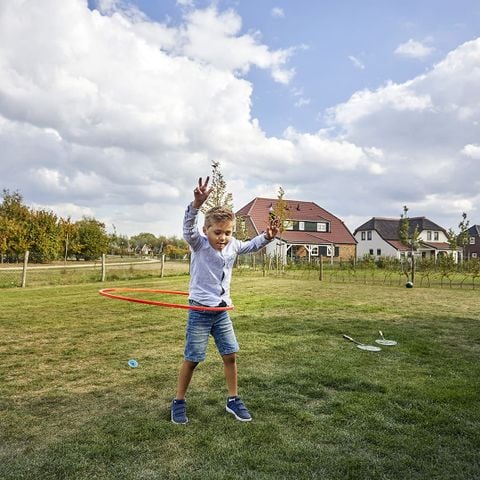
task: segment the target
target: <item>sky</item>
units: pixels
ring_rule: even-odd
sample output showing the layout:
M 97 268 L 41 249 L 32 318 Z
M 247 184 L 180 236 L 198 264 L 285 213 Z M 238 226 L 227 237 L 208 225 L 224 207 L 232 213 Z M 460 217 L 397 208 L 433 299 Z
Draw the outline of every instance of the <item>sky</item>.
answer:
M 409 216 L 425 216 L 444 228 L 457 230 L 464 211 L 471 225 L 480 223 L 480 3 L 476 0 L 404 0 L 398 3 L 381 0 L 61 0 L 5 0 L 0 3 L 0 188 L 20 192 L 29 207 L 47 209 L 76 221 L 87 215 L 105 223 L 107 231 L 129 236 L 143 232 L 180 237 L 183 213 L 199 177 L 210 175 L 212 161 L 218 161 L 236 210 L 256 197 L 276 198 L 282 186 L 286 199 L 312 201 L 344 221 L 351 231 L 372 217 L 400 217 L 406 204 Z

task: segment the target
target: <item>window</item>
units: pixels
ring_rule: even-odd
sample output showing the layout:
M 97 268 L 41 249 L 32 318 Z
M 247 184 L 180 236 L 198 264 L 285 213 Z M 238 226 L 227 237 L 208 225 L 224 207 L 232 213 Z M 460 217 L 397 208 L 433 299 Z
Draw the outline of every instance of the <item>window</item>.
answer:
M 373 249 L 369 249 L 369 254 L 372 255 L 374 254 L 374 250 Z
M 372 231 L 368 231 L 367 234 L 367 240 L 372 240 Z
M 469 240 L 470 245 L 475 245 L 475 237 L 470 237 Z
M 319 251 L 320 255 L 327 257 L 331 257 L 333 252 L 333 256 L 338 257 L 339 255 L 339 247 L 335 246 L 333 251 L 332 246 L 328 245 L 321 245 Z
M 363 231 L 361 233 L 361 240 L 365 240 L 366 238 L 366 233 L 367 232 Z
M 313 256 L 318 256 L 319 254 L 319 247 L 317 246 L 313 246 L 312 248 L 311 246 L 311 250 L 310 254 Z
M 377 249 L 377 256 L 381 256 L 381 249 L 379 249 L 381 248 Z
M 427 231 L 427 240 L 430 241 L 432 240 L 432 233 L 431 231 Z
M 320 222 L 302 221 L 286 220 L 284 223 L 284 229 L 288 231 L 296 231 L 319 232 L 329 232 L 329 222 Z
M 437 241 L 439 240 L 439 233 L 440 232 L 436 231 L 434 233 L 434 240 Z

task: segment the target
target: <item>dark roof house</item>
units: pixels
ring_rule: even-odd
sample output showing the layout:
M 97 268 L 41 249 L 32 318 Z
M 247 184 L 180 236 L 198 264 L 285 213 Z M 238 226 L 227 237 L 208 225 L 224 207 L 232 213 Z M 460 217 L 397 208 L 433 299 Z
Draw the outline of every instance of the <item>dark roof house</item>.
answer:
M 474 225 L 467 230 L 468 237 L 468 241 L 464 249 L 464 258 L 468 259 L 473 258 L 480 258 L 480 225 L 476 224 L 478 225 Z
M 400 236 L 401 218 L 384 218 L 374 217 L 355 229 L 354 235 L 358 242 L 357 249 L 357 255 L 359 258 L 365 255 L 384 256 L 400 256 L 411 250 L 409 246 L 402 243 Z M 450 253 L 457 254 L 457 252 L 452 252 L 449 244 L 446 230 L 442 227 L 425 217 L 413 217 L 409 219 L 409 233 L 412 234 L 416 228 L 419 234 L 420 245 L 417 251 L 422 257 L 436 257 L 439 255 Z

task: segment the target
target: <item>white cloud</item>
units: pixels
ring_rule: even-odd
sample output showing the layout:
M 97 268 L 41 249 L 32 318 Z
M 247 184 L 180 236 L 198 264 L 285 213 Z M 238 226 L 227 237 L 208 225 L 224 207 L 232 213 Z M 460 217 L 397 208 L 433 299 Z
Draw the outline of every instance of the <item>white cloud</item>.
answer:
M 376 205 L 376 215 L 382 215 L 392 210 L 392 202 L 415 205 L 415 214 L 431 216 L 441 224 L 442 218 L 450 218 L 454 210 L 469 210 L 471 215 L 479 213 L 476 201 L 480 190 L 480 163 L 474 161 L 480 153 L 478 146 L 478 122 L 480 118 L 480 38 L 459 46 L 428 72 L 401 84 L 390 82 L 374 91 L 368 90 L 357 92 L 345 103 L 336 106 L 328 111 L 330 125 L 337 131 L 341 131 L 344 139 L 356 145 L 376 147 L 382 151 L 385 175 L 369 178 L 369 191 L 389 200 Z
M 192 0 L 176 0 L 176 3 L 181 6 L 186 7 L 193 7 L 194 5 L 194 1 Z
M 311 100 L 311 99 L 304 96 L 304 94 L 303 89 L 294 87 L 291 90 L 292 95 L 297 99 L 294 104 L 295 107 L 299 108 L 310 104 Z
M 272 17 L 277 18 L 284 18 L 285 16 L 284 11 L 282 8 L 278 7 L 274 7 L 273 9 L 272 7 L 271 13 Z
M 463 147 L 461 152 L 465 155 L 474 159 L 480 160 L 480 145 L 476 144 L 468 144 Z
M 401 44 L 395 49 L 394 53 L 400 56 L 411 58 L 422 59 L 427 57 L 431 55 L 435 51 L 434 47 L 429 46 L 424 43 L 410 39 L 406 42 Z
M 243 34 L 241 18 L 232 10 L 189 10 L 179 25 L 153 22 L 126 2 L 102 0 L 102 12 L 88 10 L 84 0 L 28 2 L 13 0 L 0 6 L 0 149 L 2 153 L 2 187 L 22 191 L 27 202 L 49 206 L 60 214 L 95 216 L 108 225 L 115 224 L 119 233 L 134 234 L 144 230 L 159 234 L 179 234 L 183 207 L 190 199 L 197 175 L 209 174 L 212 159 L 219 161 L 238 208 L 257 195 L 276 196 L 278 184 L 297 199 L 314 200 L 336 215 L 352 220 L 401 212 L 404 204 L 411 206 L 412 215 L 426 215 L 439 222 L 452 217 L 457 209 L 479 216 L 480 171 L 478 133 L 480 118 L 480 39 L 461 45 L 425 74 L 403 83 L 389 82 L 375 89 L 355 92 L 349 100 L 326 111 L 330 128 L 308 134 L 289 127 L 281 137 L 266 136 L 260 121 L 252 117 L 253 85 L 242 77 L 253 67 L 266 69 L 278 81 L 288 83 L 295 71 L 287 64 L 295 49 L 274 50 L 261 42 L 259 34 Z M 301 89 L 289 90 L 299 106 L 308 102 Z
M 363 70 L 365 69 L 365 65 L 356 57 L 352 55 L 349 55 L 348 57 L 349 59 L 356 68 Z
M 195 10 L 187 14 L 185 27 L 181 30 L 178 38 L 179 42 L 176 46 L 178 52 L 193 59 L 202 61 L 215 68 L 233 72 L 247 73 L 252 66 L 270 70 L 275 81 L 282 83 L 289 83 L 294 74 L 293 70 L 285 67 L 294 50 L 290 49 L 277 50 L 273 51 L 258 41 L 258 35 L 252 34 L 241 34 L 242 21 L 240 16 L 233 10 L 218 12 L 215 8 L 211 7 L 205 10 Z

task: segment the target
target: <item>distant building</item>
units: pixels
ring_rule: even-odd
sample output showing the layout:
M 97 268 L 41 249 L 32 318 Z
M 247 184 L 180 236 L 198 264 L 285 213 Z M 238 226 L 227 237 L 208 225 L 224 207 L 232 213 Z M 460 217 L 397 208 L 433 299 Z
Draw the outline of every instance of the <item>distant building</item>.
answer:
M 286 207 L 286 220 L 283 232 L 277 236 L 276 240 L 272 242 L 266 247 L 267 254 L 280 255 L 285 262 L 287 258 L 312 260 L 321 256 L 328 257 L 330 261 L 339 260 L 346 260 L 355 258 L 356 252 L 356 241 L 342 220 L 325 210 L 313 202 L 293 200 L 284 200 Z M 243 218 L 248 236 L 252 238 L 266 229 L 269 221 L 269 214 L 275 207 L 278 199 L 256 198 L 236 212 L 237 218 Z
M 467 259 L 476 258 L 480 258 L 480 225 L 474 225 L 467 230 L 468 235 L 468 241 L 464 249 L 464 258 Z
M 411 249 L 401 241 L 400 237 L 401 219 L 397 218 L 383 218 L 373 217 L 354 231 L 354 236 L 357 241 L 357 257 L 361 258 L 367 254 L 374 257 L 387 256 L 399 258 L 410 254 Z M 452 255 L 458 262 L 458 250 L 452 251 L 449 244 L 446 230 L 425 217 L 413 217 L 408 219 L 410 227 L 410 232 L 412 232 L 417 228 L 419 235 L 420 244 L 414 255 L 424 258 L 432 258 L 436 260 L 438 256 L 447 255 Z

